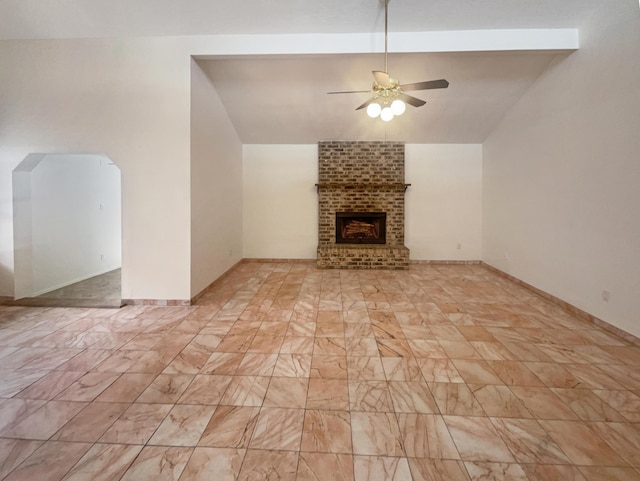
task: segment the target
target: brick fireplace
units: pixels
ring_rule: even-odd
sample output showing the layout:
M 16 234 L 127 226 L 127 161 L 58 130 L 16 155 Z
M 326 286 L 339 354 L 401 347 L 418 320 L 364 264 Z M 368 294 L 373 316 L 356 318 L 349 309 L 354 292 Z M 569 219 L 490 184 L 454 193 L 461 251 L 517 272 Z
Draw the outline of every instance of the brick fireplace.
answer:
M 408 185 L 404 183 L 404 143 L 390 142 L 326 141 L 318 143 L 319 181 L 317 185 L 319 202 L 319 242 L 317 254 L 317 265 L 322 268 L 383 269 L 407 269 L 409 265 L 409 249 L 404 246 L 404 209 L 405 191 Z

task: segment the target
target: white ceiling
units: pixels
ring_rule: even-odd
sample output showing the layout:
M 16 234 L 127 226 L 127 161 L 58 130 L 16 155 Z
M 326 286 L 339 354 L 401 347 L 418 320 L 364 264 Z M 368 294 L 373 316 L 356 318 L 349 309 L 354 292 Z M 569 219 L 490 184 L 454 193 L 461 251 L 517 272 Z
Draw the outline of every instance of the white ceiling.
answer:
M 448 89 L 411 92 L 414 96 L 427 101 L 425 106 L 418 108 L 408 106 L 405 114 L 386 123 L 378 119 L 370 119 L 363 110 L 355 111 L 357 107 L 369 98 L 369 94 L 326 95 L 327 91 L 368 90 L 372 82 L 371 70 L 384 68 L 383 54 L 269 57 L 248 59 L 236 58 L 202 61 L 244 143 L 251 144 L 274 143 L 314 143 L 320 140 L 393 140 L 411 143 L 481 143 L 514 102 L 519 98 L 554 56 L 547 54 L 473 54 L 467 53 L 423 54 L 390 54 L 389 69 L 403 83 L 445 78 L 451 83 Z
M 32 0 L 0 0 L 0 39 L 15 38 L 65 38 L 135 36 L 300 33 L 364 33 L 383 30 L 383 0 Z M 602 0 L 391 0 L 389 6 L 389 29 L 398 32 L 420 31 L 520 28 L 579 28 L 597 5 L 607 2 Z
M 320 140 L 399 140 L 411 143 L 480 143 L 557 55 L 568 55 L 555 51 L 513 52 L 389 53 L 389 72 L 403 83 L 445 78 L 451 83 L 448 89 L 415 92 L 415 96 L 428 101 L 422 108 L 408 107 L 407 113 L 387 124 L 367 117 L 365 112 L 353 110 L 368 98 L 367 94 L 325 95 L 328 90 L 367 90 L 371 84 L 371 70 L 384 70 L 383 54 L 298 55 L 280 56 L 224 56 L 199 61 L 213 82 L 243 143 L 314 143 Z M 379 33 L 384 31 L 383 0 L 233 0 L 0 0 L 0 39 L 246 34 L 292 34 Z M 452 30 L 580 28 L 603 2 L 594 0 L 390 0 L 388 29 L 392 32 L 423 32 Z

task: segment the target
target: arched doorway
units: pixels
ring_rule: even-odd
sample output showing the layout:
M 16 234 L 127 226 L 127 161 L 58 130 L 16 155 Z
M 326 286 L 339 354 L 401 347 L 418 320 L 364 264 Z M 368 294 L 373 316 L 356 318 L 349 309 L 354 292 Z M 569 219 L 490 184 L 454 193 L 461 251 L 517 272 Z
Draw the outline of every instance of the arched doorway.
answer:
M 14 303 L 30 305 L 61 306 L 115 307 L 121 304 L 120 270 L 121 266 L 121 185 L 120 170 L 107 156 L 100 154 L 30 154 L 13 170 L 14 242 Z

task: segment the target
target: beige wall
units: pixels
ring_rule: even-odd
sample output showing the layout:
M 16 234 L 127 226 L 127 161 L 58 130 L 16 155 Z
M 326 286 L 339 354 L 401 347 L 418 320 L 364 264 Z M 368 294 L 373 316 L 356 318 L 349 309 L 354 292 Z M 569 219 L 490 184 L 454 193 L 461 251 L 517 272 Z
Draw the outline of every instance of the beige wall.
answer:
M 315 185 L 317 181 L 317 145 L 245 145 L 243 152 L 243 258 L 266 258 L 315 259 L 318 239 L 318 202 Z
M 420 145 L 408 144 L 405 153 L 405 181 L 413 185 L 407 190 L 405 213 L 405 243 L 411 250 L 411 260 L 479 260 L 481 255 L 481 206 L 482 160 L 481 145 Z M 317 181 L 317 145 L 245 145 L 243 160 L 243 232 L 244 258 L 298 258 L 315 259 L 317 246 L 318 198 L 314 185 Z
M 213 85 L 196 61 L 192 59 L 191 68 L 191 228 L 191 297 L 195 296 L 242 258 L 242 145 Z
M 123 298 L 189 299 L 189 201 L 189 111 L 190 71 L 188 50 L 177 45 L 174 39 L 89 40 L 21 41 L 0 41 L 0 64 L 8 68 L 0 68 L 0 192 L 0 295 L 13 296 L 13 241 L 11 189 L 11 171 L 30 153 L 105 153 L 122 171 L 123 239 Z
M 411 260 L 480 260 L 482 253 L 481 245 L 482 239 L 482 147 L 478 144 L 437 144 L 425 145 L 411 144 L 406 146 L 406 182 L 412 184 L 407 191 L 406 202 L 406 245 L 411 249 Z
M 640 10 L 636 1 L 603 2 L 601 10 L 582 26 L 580 50 L 561 62 L 553 63 L 505 118 L 484 144 L 483 204 L 484 260 L 489 263 L 600 318 L 633 334 L 640 335 L 640 211 L 640 61 Z M 611 299 L 605 303 L 602 294 L 606 289 Z

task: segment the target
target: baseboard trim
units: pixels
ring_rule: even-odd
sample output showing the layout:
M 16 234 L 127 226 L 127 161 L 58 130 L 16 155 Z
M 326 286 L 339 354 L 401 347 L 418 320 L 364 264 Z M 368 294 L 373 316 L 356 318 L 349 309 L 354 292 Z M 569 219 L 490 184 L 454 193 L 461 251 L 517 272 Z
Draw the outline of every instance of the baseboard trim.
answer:
M 170 307 L 174 307 L 179 306 L 183 307 L 191 305 L 191 301 L 187 299 L 188 300 L 176 299 L 172 300 L 162 299 L 122 299 L 122 305 L 139 306 L 149 306 Z
M 190 299 L 190 305 L 195 304 L 198 300 L 204 296 L 207 291 L 223 281 L 227 276 L 241 264 L 246 260 L 242 259 L 237 262 L 226 271 L 220 276 L 213 281 L 207 286 Z
M 499 269 L 484 262 L 481 262 L 482 265 L 492 272 L 515 283 L 516 284 L 529 290 L 550 302 L 566 310 L 580 319 L 590 322 L 608 332 L 617 336 L 630 343 L 640 347 L 640 338 L 609 323 L 559 298 L 527 283 Z
M 243 258 L 239 263 L 295 263 L 314 264 L 318 261 L 315 259 L 310 259 L 280 258 Z
M 479 260 L 410 260 L 410 265 L 479 265 L 483 263 Z

